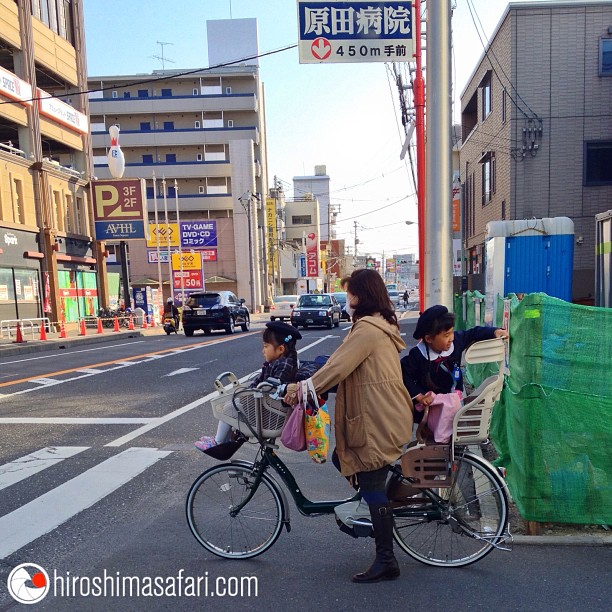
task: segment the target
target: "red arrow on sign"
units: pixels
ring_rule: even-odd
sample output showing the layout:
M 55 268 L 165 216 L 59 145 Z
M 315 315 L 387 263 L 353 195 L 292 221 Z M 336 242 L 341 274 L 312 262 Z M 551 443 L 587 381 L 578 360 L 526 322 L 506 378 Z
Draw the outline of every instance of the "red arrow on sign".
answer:
M 331 44 L 326 38 L 320 37 L 313 41 L 311 47 L 311 51 L 314 57 L 321 60 L 327 59 L 331 53 Z

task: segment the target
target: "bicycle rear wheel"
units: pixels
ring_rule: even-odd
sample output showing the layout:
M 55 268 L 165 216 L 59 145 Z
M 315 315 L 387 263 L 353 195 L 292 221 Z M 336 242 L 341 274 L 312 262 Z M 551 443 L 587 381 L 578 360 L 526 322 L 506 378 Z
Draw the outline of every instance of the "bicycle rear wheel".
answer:
M 203 547 L 217 556 L 234 559 L 245 559 L 254 557 L 268 550 L 278 538 L 282 529 L 283 513 L 283 502 L 275 483 L 265 472 L 251 499 L 237 514 L 232 515 L 232 511 L 250 494 L 255 478 L 252 467 L 232 464 L 224 464 L 209 469 L 200 475 L 193 484 L 188 494 L 186 502 L 186 513 L 189 526 L 194 536 Z
M 400 547 L 408 554 L 417 560 L 426 564 L 441 567 L 460 567 L 476 562 L 492 551 L 496 543 L 503 541 L 508 519 L 508 503 L 504 483 L 495 469 L 482 459 L 470 454 L 455 457 L 453 480 L 450 487 L 432 490 L 440 497 L 442 501 L 418 507 L 422 514 L 438 507 L 441 517 L 435 519 L 425 516 L 401 516 L 401 510 L 395 511 L 400 514 L 395 516 L 394 538 Z

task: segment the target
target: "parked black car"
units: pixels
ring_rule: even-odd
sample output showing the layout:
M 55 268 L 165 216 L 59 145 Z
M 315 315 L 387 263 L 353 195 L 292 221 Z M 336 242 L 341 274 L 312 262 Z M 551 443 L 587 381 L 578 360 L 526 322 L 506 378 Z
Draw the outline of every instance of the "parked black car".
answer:
M 209 335 L 212 330 L 222 329 L 228 334 L 234 333 L 236 327 L 240 326 L 243 331 L 248 331 L 250 327 L 250 315 L 244 299 L 238 299 L 235 294 L 229 291 L 222 291 L 214 292 L 204 291 L 190 294 L 182 310 L 182 325 L 186 336 L 193 336 L 195 330 L 203 330 L 205 335 Z
M 338 327 L 340 323 L 341 313 L 341 308 L 333 294 L 306 294 L 300 296 L 298 302 L 294 308 L 291 315 L 291 324 L 297 328 L 301 325 L 305 328 L 309 326 L 325 326 L 330 329 L 334 326 Z

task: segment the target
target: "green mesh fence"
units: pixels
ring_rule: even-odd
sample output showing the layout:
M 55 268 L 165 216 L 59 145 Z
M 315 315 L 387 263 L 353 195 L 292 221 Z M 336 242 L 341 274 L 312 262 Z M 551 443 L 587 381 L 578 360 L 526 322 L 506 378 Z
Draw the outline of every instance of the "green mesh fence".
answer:
M 511 337 L 510 374 L 500 400 L 493 411 L 491 437 L 499 454 L 497 463 L 506 467 L 509 488 L 523 518 L 532 521 L 612 525 L 612 310 L 571 304 L 544 294 L 530 294 L 520 301 L 514 295 L 511 300 L 510 333 Z M 477 385 L 488 373 L 483 367 L 469 366 L 465 379 Z M 504 305 L 498 303 L 496 319 L 499 325 Z

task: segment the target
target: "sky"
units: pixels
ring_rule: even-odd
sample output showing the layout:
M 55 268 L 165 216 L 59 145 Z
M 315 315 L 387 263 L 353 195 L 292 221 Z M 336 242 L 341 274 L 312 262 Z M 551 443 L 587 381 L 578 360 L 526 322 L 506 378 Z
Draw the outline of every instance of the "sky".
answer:
M 399 159 L 404 139 L 398 111 L 398 94 L 385 63 L 325 64 L 299 65 L 297 48 L 265 57 L 260 60 L 261 77 L 265 87 L 269 186 L 276 175 L 282 182 L 285 192 L 291 197 L 293 176 L 314 174 L 314 165 L 326 165 L 330 177 L 331 203 L 338 208 L 337 238 L 344 238 L 351 248 L 354 244 L 354 222 L 357 221 L 358 254 L 391 257 L 395 254 L 418 252 L 417 226 L 404 223 L 417 220 L 415 189 L 409 164 Z M 88 70 L 90 76 L 148 73 L 161 67 L 159 42 L 172 43 L 164 46 L 165 68 L 188 69 L 207 67 L 206 20 L 257 17 L 260 54 L 297 43 L 298 36 L 296 1 L 291 0 L 84 0 L 84 9 Z M 473 21 L 480 26 L 483 40 L 491 36 L 507 5 L 506 0 L 453 0 L 453 69 L 454 121 L 460 121 L 460 95 L 484 50 Z M 428 0 L 431 6 L 446 0 Z

